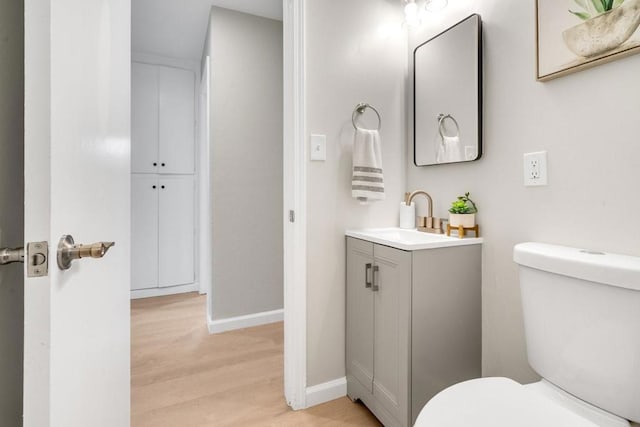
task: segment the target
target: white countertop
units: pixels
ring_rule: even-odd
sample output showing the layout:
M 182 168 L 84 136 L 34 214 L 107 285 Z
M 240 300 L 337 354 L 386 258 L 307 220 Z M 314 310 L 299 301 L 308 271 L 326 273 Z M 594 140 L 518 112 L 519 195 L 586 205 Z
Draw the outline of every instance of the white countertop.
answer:
M 416 229 L 403 229 L 393 227 L 389 228 L 381 228 L 359 229 L 346 230 L 346 236 L 352 237 L 384 245 L 403 250 L 409 251 L 447 247 L 480 244 L 484 241 L 482 238 L 469 237 L 461 238 L 454 236 L 449 237 L 444 234 L 435 234 L 417 231 Z

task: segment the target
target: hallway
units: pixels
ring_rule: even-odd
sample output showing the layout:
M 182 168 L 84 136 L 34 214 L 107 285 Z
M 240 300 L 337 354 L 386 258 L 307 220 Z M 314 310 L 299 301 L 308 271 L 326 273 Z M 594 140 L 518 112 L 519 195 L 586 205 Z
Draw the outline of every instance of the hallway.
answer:
M 131 365 L 132 427 L 268 426 L 380 426 L 378 422 L 362 405 L 353 403 L 346 397 L 303 411 L 290 411 L 283 398 L 283 323 L 278 323 L 209 336 L 205 322 L 205 296 L 191 293 L 157 298 L 133 300 L 131 306 Z

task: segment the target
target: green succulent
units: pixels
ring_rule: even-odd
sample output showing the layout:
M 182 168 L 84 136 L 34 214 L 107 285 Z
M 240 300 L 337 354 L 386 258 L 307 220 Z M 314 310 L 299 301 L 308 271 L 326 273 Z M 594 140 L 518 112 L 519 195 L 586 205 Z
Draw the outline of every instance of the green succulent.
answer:
M 607 12 L 621 5 L 625 0 L 574 0 L 575 3 L 581 7 L 585 11 L 577 11 L 569 10 L 570 13 L 574 15 L 583 20 L 586 20 L 599 15 L 603 13 Z
M 470 192 L 466 192 L 463 196 L 458 196 L 456 200 L 452 202 L 450 209 L 449 207 L 449 212 L 455 214 L 470 214 L 478 212 L 476 205 L 469 197 Z

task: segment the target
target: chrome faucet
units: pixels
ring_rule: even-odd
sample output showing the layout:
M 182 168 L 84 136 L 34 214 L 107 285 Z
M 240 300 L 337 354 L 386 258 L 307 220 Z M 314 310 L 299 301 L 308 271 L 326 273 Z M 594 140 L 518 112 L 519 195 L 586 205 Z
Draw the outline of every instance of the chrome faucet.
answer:
M 419 195 L 425 196 L 428 202 L 428 213 L 426 217 L 417 216 L 417 230 L 420 231 L 437 234 L 443 234 L 443 226 L 441 218 L 433 218 L 433 202 L 431 197 L 426 191 L 418 190 L 411 193 L 405 193 L 405 202 L 407 206 L 410 206 L 414 198 Z

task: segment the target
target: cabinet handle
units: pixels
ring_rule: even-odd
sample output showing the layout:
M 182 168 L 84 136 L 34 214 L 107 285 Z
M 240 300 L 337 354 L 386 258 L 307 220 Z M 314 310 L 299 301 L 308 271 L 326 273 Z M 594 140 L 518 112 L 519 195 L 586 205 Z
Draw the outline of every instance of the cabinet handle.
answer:
M 367 263 L 365 266 L 365 288 L 371 288 L 372 284 L 371 280 L 370 279 L 370 274 L 372 266 L 372 264 L 371 263 Z
M 372 291 L 375 292 L 379 291 L 379 274 L 378 276 L 379 271 L 379 267 L 376 265 L 377 266 L 373 266 L 373 276 L 372 287 Z

